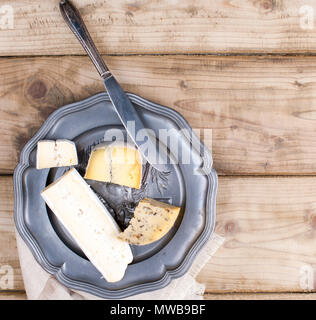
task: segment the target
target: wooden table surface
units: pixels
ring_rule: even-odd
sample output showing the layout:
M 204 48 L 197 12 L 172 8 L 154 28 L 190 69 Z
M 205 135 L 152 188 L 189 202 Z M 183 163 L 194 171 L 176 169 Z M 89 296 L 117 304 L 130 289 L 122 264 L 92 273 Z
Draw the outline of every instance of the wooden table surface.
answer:
M 316 19 L 311 21 L 316 4 L 314 0 L 124 0 L 109 1 L 99 0 L 73 0 L 80 10 L 92 35 L 109 66 L 125 90 L 153 101 L 173 108 L 182 114 L 195 129 L 213 128 L 213 143 L 205 141 L 212 148 L 215 168 L 219 175 L 216 232 L 226 238 L 225 243 L 198 276 L 198 280 L 206 283 L 206 298 L 213 299 L 315 299 L 313 280 L 308 289 L 302 285 L 302 270 L 310 268 L 312 280 L 316 263 Z M 103 86 L 95 69 L 61 18 L 58 8 L 58 0 L 0 0 L 0 20 L 3 15 L 3 6 L 9 5 L 13 8 L 14 20 L 13 29 L 0 29 L 0 265 L 11 265 L 14 269 L 14 289 L 0 291 L 0 299 L 26 299 L 16 246 L 13 216 L 13 197 L 12 174 L 18 160 L 20 150 L 39 128 L 50 113 L 65 104 L 80 100 L 103 90 Z

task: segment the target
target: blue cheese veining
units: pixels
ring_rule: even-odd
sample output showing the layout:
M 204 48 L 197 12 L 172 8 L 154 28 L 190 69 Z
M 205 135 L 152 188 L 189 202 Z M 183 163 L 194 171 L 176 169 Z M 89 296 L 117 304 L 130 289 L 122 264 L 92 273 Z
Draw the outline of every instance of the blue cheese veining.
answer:
M 180 208 L 150 198 L 146 198 L 141 200 L 135 210 L 134 216 L 130 221 L 129 226 L 118 236 L 122 239 L 131 244 L 138 245 L 146 245 L 161 239 L 173 226 L 180 212 Z

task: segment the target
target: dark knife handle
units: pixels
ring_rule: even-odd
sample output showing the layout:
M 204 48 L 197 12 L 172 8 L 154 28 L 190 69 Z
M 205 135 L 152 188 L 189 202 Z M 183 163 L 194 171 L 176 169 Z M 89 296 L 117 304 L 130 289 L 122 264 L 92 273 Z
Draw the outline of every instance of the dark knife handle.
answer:
M 104 79 L 108 78 L 111 74 L 95 45 L 87 29 L 79 12 L 69 0 L 62 0 L 59 5 L 61 13 L 64 19 L 69 27 L 75 35 L 89 56 L 100 75 Z

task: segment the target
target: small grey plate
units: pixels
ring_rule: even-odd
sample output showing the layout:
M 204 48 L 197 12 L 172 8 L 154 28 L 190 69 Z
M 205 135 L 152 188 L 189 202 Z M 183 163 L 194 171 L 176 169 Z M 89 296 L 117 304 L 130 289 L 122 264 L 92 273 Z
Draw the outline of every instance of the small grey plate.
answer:
M 109 128 L 121 127 L 120 121 L 106 93 L 101 93 L 87 99 L 60 108 L 49 116 L 41 128 L 22 150 L 19 163 L 14 172 L 15 212 L 15 221 L 17 229 L 36 259 L 45 270 L 54 275 L 64 285 L 72 289 L 84 291 L 108 299 L 116 299 L 163 288 L 173 279 L 181 276 L 188 270 L 197 254 L 213 232 L 215 223 L 215 207 L 217 187 L 217 175 L 212 166 L 211 154 L 193 132 L 190 126 L 180 114 L 169 108 L 155 104 L 133 94 L 128 95 L 141 117 L 146 127 L 155 131 L 157 138 L 159 129 L 173 130 L 173 134 L 181 147 L 178 157 L 179 163 L 172 165 L 173 169 L 168 178 L 168 183 L 162 190 L 152 183 L 147 190 L 147 196 L 165 201 L 183 208 L 175 225 L 165 237 L 151 245 L 141 246 L 132 246 L 134 260 L 128 267 L 124 277 L 120 282 L 108 283 L 85 256 L 46 205 L 39 193 L 61 174 L 60 170 L 52 169 L 36 170 L 36 145 L 39 140 L 48 139 L 67 139 L 75 141 L 78 151 L 100 140 Z M 182 164 L 181 158 L 189 151 L 192 159 L 189 164 Z M 207 173 L 201 174 L 201 167 L 206 168 Z

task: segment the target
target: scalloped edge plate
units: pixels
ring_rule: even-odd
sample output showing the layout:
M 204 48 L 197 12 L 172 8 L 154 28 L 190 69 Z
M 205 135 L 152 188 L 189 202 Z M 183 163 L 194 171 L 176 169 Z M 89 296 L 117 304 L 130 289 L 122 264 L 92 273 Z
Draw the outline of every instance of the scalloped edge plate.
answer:
M 28 246 L 39 264 L 49 273 L 54 275 L 62 284 L 71 289 L 83 291 L 103 298 L 114 299 L 125 298 L 129 296 L 160 289 L 168 285 L 172 280 L 185 274 L 189 269 L 193 262 L 195 257 L 212 234 L 214 230 L 216 214 L 216 198 L 218 182 L 216 171 L 212 168 L 212 157 L 210 153 L 204 145 L 193 132 L 186 120 L 177 112 L 167 107 L 156 104 L 131 93 L 127 93 L 128 96 L 135 105 L 168 118 L 175 123 L 180 128 L 188 129 L 192 134 L 191 139 L 194 143 L 198 143 L 204 152 L 203 157 L 210 167 L 210 173 L 206 175 L 208 183 L 207 190 L 205 190 L 206 196 L 205 219 L 204 228 L 190 248 L 180 264 L 176 268 L 170 269 L 164 268 L 165 272 L 163 276 L 159 279 L 151 282 L 136 284 L 126 288 L 115 290 L 111 290 L 99 287 L 67 276 L 63 271 L 63 264 L 59 266 L 53 265 L 47 258 L 44 251 L 31 233 L 26 224 L 24 214 L 23 174 L 29 166 L 30 152 L 36 148 L 37 141 L 46 136 L 49 131 L 57 121 L 67 114 L 87 108 L 103 100 L 109 101 L 108 93 L 102 92 L 86 99 L 61 107 L 50 115 L 39 130 L 29 141 L 24 147 L 20 156 L 20 161 L 14 172 L 14 181 L 15 209 L 14 216 L 16 227 L 22 238 Z

